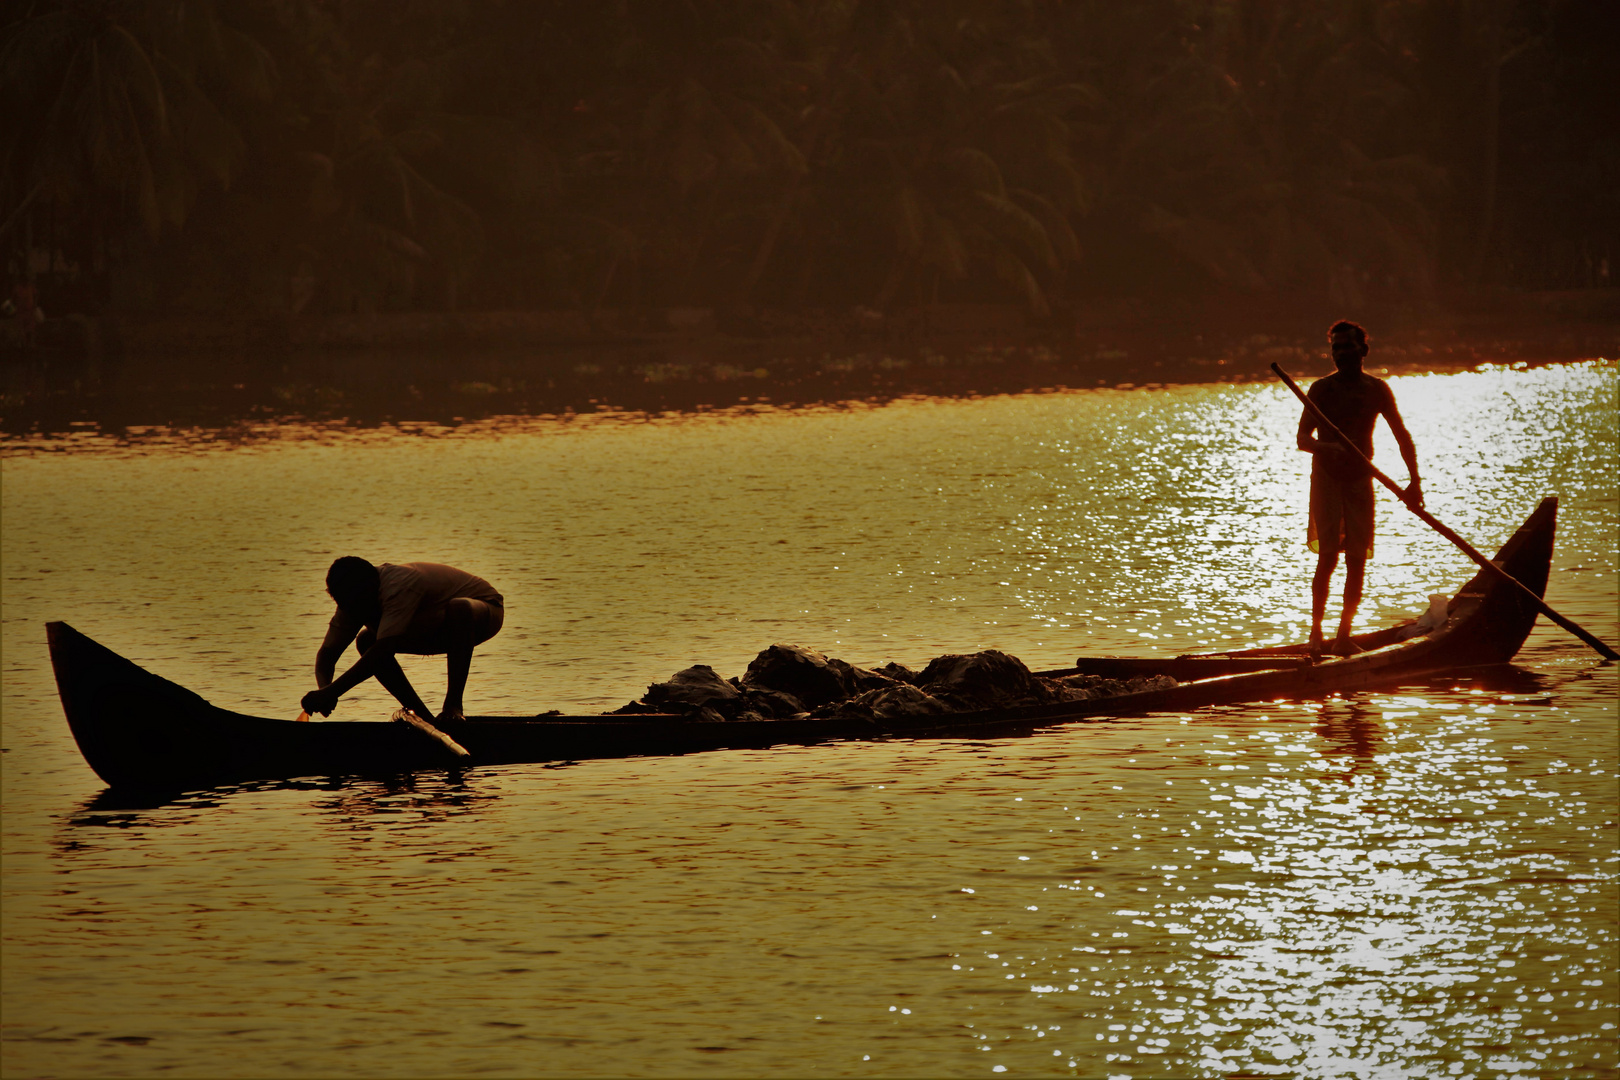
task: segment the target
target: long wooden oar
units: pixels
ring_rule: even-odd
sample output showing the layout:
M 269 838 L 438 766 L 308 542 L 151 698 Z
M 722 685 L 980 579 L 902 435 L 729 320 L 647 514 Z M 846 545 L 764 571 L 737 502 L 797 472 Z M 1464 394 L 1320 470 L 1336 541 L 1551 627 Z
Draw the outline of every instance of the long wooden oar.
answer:
M 1349 447 L 1363 462 L 1375 478 L 1396 495 L 1406 507 L 1480 566 L 1516 588 L 1546 617 L 1584 642 L 1604 658 L 1610 660 L 1620 659 L 1620 654 L 1596 637 L 1550 607 L 1544 599 L 1486 557 L 1461 537 L 1407 497 L 1399 485 L 1378 469 L 1308 397 L 1278 364 L 1272 363 L 1271 368 L 1300 400 L 1322 428 L 1336 436 L 1344 446 Z

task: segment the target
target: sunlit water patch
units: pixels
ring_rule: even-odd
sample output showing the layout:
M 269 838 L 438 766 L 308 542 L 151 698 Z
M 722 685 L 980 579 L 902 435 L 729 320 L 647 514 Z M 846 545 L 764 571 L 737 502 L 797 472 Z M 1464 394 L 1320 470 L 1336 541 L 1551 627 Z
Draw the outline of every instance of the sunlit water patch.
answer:
M 1298 408 L 1275 386 L 1182 386 L 693 417 L 505 418 L 448 430 L 310 429 L 311 438 L 126 438 L 9 446 L 4 464 L 5 1066 L 19 1075 L 555 1075 L 1608 1076 L 1616 1069 L 1616 676 L 1565 633 L 1538 626 L 1513 671 L 1352 696 L 1062 727 L 1017 740 L 856 743 L 674 758 L 472 770 L 467 776 L 246 786 L 148 807 L 105 798 L 67 736 L 44 655 L 41 622 L 60 617 L 221 705 L 278 717 L 296 712 L 326 615 L 320 575 L 334 554 L 443 559 L 483 573 L 509 596 L 508 625 L 476 660 L 470 700 L 489 713 L 614 706 L 693 661 L 735 675 L 764 644 L 795 640 L 868 664 L 995 646 L 1047 667 L 1085 653 L 1171 652 L 1301 637 L 1305 619 L 1304 456 L 1291 449 Z M 1549 492 L 1562 498 L 1551 600 L 1601 636 L 1616 639 L 1615 369 L 1589 364 L 1396 379 L 1436 514 L 1489 551 Z M 1393 622 L 1470 576 L 1468 562 L 1385 499 L 1362 626 Z M 369 689 L 345 699 L 339 717 L 380 715 L 386 702 Z M 410 668 L 432 702 L 444 675 L 430 661 Z

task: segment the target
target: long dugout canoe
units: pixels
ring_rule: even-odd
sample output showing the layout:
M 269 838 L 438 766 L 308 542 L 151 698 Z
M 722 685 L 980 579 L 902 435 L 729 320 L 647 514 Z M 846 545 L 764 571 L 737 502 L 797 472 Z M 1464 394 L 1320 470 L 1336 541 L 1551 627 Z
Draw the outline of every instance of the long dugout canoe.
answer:
M 1160 658 L 1081 657 L 1072 668 L 1036 673 L 1047 677 L 1090 673 L 1115 678 L 1166 674 L 1179 681 L 1173 687 L 1072 702 L 937 715 L 893 717 L 874 722 L 803 715 L 787 719 L 708 721 L 664 714 L 510 717 L 474 717 L 443 728 L 471 757 L 457 760 L 441 744 L 404 724 L 382 721 L 298 722 L 245 715 L 212 704 L 192 691 L 153 674 L 62 622 L 47 623 L 50 654 L 65 715 L 82 754 L 98 776 L 112 788 L 188 791 L 238 781 L 392 774 L 472 765 L 543 762 L 808 744 L 830 740 L 1008 735 L 1075 721 L 1192 710 L 1237 702 L 1319 698 L 1462 669 L 1508 663 L 1528 636 L 1538 612 L 1523 594 L 1482 569 L 1450 600 L 1444 622 L 1429 628 L 1414 620 L 1355 638 L 1361 654 L 1311 663 L 1305 644 Z M 1553 546 L 1557 500 L 1549 496 L 1526 520 L 1492 560 L 1539 596 L 1546 590 Z

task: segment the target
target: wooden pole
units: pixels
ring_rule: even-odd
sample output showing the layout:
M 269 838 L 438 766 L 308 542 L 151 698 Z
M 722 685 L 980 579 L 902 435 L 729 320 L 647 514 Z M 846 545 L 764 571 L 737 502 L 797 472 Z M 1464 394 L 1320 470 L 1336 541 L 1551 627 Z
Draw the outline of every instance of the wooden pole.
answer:
M 392 719 L 416 730 L 439 745 L 457 758 L 466 759 L 471 756 L 467 750 L 447 734 L 409 709 L 402 708 L 393 714 Z
M 1544 599 L 1486 557 L 1465 540 L 1418 505 L 1408 499 L 1401 487 L 1376 467 L 1321 411 L 1278 364 L 1272 363 L 1271 368 L 1301 401 L 1323 429 L 1330 432 L 1357 455 L 1376 479 L 1397 496 L 1400 501 L 1419 518 L 1452 543 L 1477 564 L 1517 589 L 1532 602 L 1540 613 L 1584 642 L 1606 660 L 1620 659 L 1620 654 L 1592 634 L 1552 609 Z

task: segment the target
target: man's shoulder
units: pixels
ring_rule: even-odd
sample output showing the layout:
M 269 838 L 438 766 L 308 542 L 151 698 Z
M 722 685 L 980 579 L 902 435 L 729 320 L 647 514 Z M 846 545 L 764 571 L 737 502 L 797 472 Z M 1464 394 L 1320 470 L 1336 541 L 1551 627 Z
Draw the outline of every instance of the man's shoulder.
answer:
M 397 564 L 402 568 L 409 570 L 415 573 L 429 576 L 440 573 L 465 574 L 466 572 L 447 564 L 425 561 L 414 561 L 409 563 Z
M 424 564 L 412 563 L 397 564 L 383 563 L 378 566 L 380 589 L 381 595 L 386 598 L 404 593 L 421 591 L 427 575 L 421 570 Z
M 1362 376 L 1362 386 L 1367 392 L 1387 400 L 1393 400 L 1393 393 L 1388 381 L 1363 371 Z
M 1315 380 L 1307 389 L 1307 396 L 1341 394 L 1351 388 L 1340 372 L 1336 371 Z
M 1388 382 L 1364 371 L 1351 375 L 1336 371 L 1317 380 L 1310 386 L 1308 394 L 1319 393 L 1326 395 L 1390 394 Z

